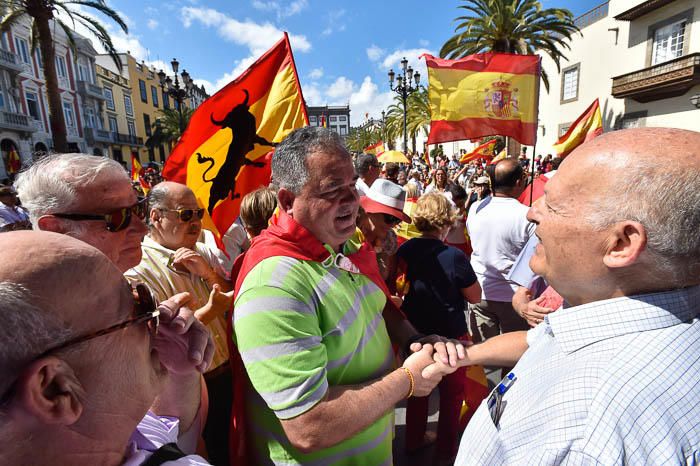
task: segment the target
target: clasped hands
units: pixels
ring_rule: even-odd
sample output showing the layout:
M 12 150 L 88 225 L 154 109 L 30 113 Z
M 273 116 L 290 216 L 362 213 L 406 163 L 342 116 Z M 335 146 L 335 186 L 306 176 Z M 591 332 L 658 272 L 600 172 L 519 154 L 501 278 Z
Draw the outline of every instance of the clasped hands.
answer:
M 405 359 L 402 366 L 410 370 L 414 378 L 414 396 L 427 396 L 441 380 L 443 376 L 453 373 L 460 367 L 466 364 L 461 362 L 467 358 L 466 348 L 472 343 L 447 338 L 437 335 L 429 335 L 418 340 L 410 345 L 411 354 Z

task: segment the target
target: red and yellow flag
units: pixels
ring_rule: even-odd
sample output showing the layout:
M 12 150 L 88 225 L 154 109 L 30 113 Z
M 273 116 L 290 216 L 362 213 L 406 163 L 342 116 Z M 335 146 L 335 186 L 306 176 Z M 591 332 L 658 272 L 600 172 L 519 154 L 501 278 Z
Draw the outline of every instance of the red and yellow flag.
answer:
M 429 96 L 432 118 L 428 143 L 432 144 L 495 135 L 511 136 L 524 145 L 534 145 L 536 139 L 540 65 L 540 56 L 487 53 L 473 55 L 457 60 L 445 60 L 425 54 L 429 80 Z
M 145 181 L 144 176 L 144 170 L 139 160 L 134 152 L 132 152 L 131 157 L 131 177 L 132 181 L 139 183 L 145 195 L 147 195 L 151 188 L 150 184 Z
M 163 171 L 163 178 L 187 184 L 194 192 L 198 200 L 208 213 L 203 220 L 204 227 L 211 230 L 219 238 L 225 233 L 238 216 L 241 199 L 247 193 L 270 182 L 271 170 L 270 162 L 274 147 L 292 130 L 309 124 L 306 110 L 287 33 L 283 38 L 237 78 L 199 106 L 192 116 L 189 125 L 168 159 Z
M 368 146 L 363 149 L 363 153 L 364 152 L 368 154 L 373 154 L 377 156 L 382 155 L 385 151 L 385 149 L 383 141 L 380 141 L 376 143 Z
M 13 146 L 8 153 L 7 165 L 7 169 L 6 171 L 8 175 L 17 174 L 21 169 L 22 164 L 21 159 L 19 155 Z
M 499 161 L 505 159 L 507 156 L 506 148 L 505 148 L 489 162 L 489 166 L 490 165 L 496 164 Z
M 599 105 L 599 101 L 597 98 L 578 118 L 564 135 L 557 140 L 553 147 L 559 157 L 564 158 L 579 145 L 596 137 L 603 133 L 602 117 Z
M 468 163 L 468 162 L 479 158 L 483 158 L 489 160 L 494 156 L 494 152 L 495 146 L 498 140 L 497 139 L 493 139 L 482 144 L 469 153 L 465 154 L 461 157 L 459 162 L 462 164 Z

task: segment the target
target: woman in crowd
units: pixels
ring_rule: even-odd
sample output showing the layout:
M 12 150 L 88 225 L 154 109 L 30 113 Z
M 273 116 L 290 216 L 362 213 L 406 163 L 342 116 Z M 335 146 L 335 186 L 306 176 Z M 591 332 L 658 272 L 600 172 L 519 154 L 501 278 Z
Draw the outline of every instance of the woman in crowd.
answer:
M 425 189 L 425 194 L 436 192 L 449 196 L 448 187 L 450 183 L 448 177 L 446 168 L 436 168 L 433 174 L 433 182 Z
M 460 185 L 452 184 L 449 189 L 451 197 L 456 209 L 456 219 L 449 231 L 446 238 L 445 243 L 462 251 L 469 258 L 472 252 L 466 231 L 466 206 L 468 198 L 467 192 Z
M 456 212 L 449 200 L 441 194 L 433 193 L 422 196 L 418 201 L 413 219 L 415 225 L 421 233 L 421 237 L 408 240 L 398 249 L 399 272 L 404 271 L 408 290 L 402 308 L 409 320 L 418 331 L 425 334 L 438 334 L 450 338 L 461 338 L 467 335 L 467 324 L 464 312 L 464 299 L 476 304 L 481 298 L 481 288 L 465 254 L 457 249 L 443 243 L 456 218 Z M 438 423 L 436 454 L 436 464 L 450 464 L 457 452 L 459 416 L 463 397 L 464 371 L 459 370 L 443 379 L 439 385 L 440 397 L 440 415 Z M 419 448 L 432 439 L 426 436 L 428 408 L 428 398 L 410 398 L 407 403 L 407 424 L 406 449 L 410 451 Z

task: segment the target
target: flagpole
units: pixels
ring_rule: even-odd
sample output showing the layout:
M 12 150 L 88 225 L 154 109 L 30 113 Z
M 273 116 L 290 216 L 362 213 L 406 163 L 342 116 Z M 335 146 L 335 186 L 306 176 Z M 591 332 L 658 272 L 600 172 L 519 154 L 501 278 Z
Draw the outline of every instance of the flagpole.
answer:
M 533 200 L 535 167 L 536 147 L 537 139 L 538 123 L 539 95 L 540 91 L 541 69 L 541 56 L 538 62 L 538 74 L 536 82 L 536 98 L 537 106 L 536 104 L 535 125 L 535 136 L 533 146 L 532 161 L 532 165 L 530 185 L 530 193 L 529 206 L 532 206 Z

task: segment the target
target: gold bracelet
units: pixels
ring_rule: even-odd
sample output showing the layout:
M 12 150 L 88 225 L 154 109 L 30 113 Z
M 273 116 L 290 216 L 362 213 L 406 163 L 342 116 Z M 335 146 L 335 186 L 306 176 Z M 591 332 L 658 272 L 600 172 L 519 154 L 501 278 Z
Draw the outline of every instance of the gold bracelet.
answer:
M 413 397 L 414 387 L 415 384 L 413 375 L 409 369 L 405 367 L 401 367 L 401 369 L 403 369 L 407 375 L 409 379 L 410 386 L 407 396 L 406 394 L 406 399 Z

